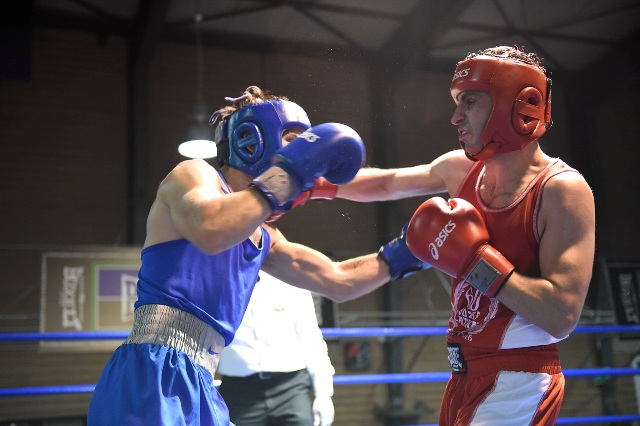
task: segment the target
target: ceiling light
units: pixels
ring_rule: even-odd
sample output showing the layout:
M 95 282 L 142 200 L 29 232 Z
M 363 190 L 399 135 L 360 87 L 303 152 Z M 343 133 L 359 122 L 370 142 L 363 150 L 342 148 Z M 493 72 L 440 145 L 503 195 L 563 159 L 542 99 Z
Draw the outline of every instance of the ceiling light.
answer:
M 192 124 L 187 131 L 184 140 L 178 147 L 178 152 L 182 155 L 189 158 L 200 158 L 205 159 L 215 157 L 217 153 L 216 143 L 212 141 L 213 135 L 213 128 L 208 124 L 208 120 L 210 113 L 210 108 L 208 104 L 202 101 L 196 101 L 191 105 L 188 116 Z
M 190 107 L 187 115 L 191 124 L 184 140 L 178 147 L 178 152 L 182 155 L 189 158 L 200 158 L 204 159 L 216 157 L 217 153 L 216 143 L 213 140 L 213 130 L 208 123 L 211 112 L 210 105 L 202 100 L 203 82 L 203 56 L 200 29 L 200 24 L 203 18 L 202 13 L 196 13 L 194 17 L 195 25 L 196 47 L 196 100 Z

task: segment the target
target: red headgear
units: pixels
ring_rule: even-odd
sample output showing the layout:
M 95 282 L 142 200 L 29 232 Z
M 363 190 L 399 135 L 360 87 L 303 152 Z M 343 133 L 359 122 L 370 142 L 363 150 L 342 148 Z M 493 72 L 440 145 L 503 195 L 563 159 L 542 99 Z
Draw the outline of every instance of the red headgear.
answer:
M 521 149 L 544 134 L 551 125 L 551 80 L 547 78 L 541 68 L 508 58 L 481 55 L 461 61 L 457 66 L 450 88 L 454 101 L 460 92 L 469 91 L 483 91 L 489 93 L 493 101 L 493 109 L 482 135 L 483 148 L 476 154 L 466 154 L 472 160 L 485 160 L 497 152 L 508 152 Z

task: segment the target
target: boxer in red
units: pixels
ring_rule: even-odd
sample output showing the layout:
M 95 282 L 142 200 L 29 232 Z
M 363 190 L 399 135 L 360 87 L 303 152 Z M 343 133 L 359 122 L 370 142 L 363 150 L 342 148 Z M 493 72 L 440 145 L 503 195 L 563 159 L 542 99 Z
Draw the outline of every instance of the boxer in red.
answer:
M 446 193 L 453 199 L 430 198 L 414 212 L 406 232 L 406 245 L 417 258 L 452 276 L 452 310 L 447 337 L 449 359 L 453 373 L 444 393 L 440 414 L 440 425 L 554 425 L 561 406 L 565 384 L 555 343 L 569 336 L 578 322 L 590 282 L 595 248 L 595 210 L 592 192 L 582 175 L 558 158 L 552 158 L 543 152 L 537 141 L 551 126 L 551 84 L 537 55 L 516 47 L 500 46 L 469 55 L 456 66 L 450 89 L 456 107 L 451 122 L 456 127 L 461 148 L 442 155 L 427 165 L 388 170 L 363 168 L 350 183 L 336 188 L 336 196 L 357 201 L 377 201 Z

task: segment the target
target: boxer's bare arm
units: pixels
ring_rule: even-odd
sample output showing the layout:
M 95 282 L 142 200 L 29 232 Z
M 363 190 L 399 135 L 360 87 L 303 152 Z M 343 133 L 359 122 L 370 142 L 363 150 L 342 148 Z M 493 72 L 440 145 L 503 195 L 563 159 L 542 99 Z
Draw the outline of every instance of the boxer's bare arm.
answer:
M 340 302 L 353 299 L 368 293 L 387 283 L 390 279 L 389 269 L 385 262 L 375 253 L 370 254 L 339 262 L 335 262 L 323 254 L 311 248 L 296 243 L 290 242 L 275 228 L 265 225 L 271 236 L 272 244 L 271 249 L 262 269 L 282 280 L 296 286 L 325 296 L 335 301 Z
M 455 150 L 440 156 L 430 163 L 411 167 L 391 169 L 367 168 L 361 169 L 352 181 L 338 188 L 337 197 L 360 202 L 383 201 L 400 199 L 448 192 L 454 194 L 469 170 L 473 164 L 464 154 L 461 150 Z
M 215 169 L 202 160 L 186 160 L 175 167 L 163 181 L 159 187 L 156 199 L 151 208 L 147 224 L 147 236 L 145 246 L 182 238 L 186 238 L 206 253 L 214 254 L 234 246 L 255 233 L 257 228 L 272 211 L 262 196 L 252 190 L 246 190 L 224 195 L 222 182 Z
M 540 278 L 527 277 L 517 274 L 509 280 L 508 284 L 498 296 L 499 300 L 522 317 L 558 338 L 564 338 L 573 330 L 579 321 L 591 278 L 595 248 L 595 212 L 593 194 L 583 177 L 576 173 L 562 173 L 549 180 L 542 199 L 538 224 L 541 235 L 539 252 L 540 256 Z

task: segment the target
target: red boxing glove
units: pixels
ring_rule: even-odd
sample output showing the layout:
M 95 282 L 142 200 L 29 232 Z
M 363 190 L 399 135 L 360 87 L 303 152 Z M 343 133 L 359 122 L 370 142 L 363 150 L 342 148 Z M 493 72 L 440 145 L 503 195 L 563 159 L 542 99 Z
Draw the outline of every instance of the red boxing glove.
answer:
M 339 186 L 332 183 L 323 177 L 319 177 L 315 182 L 315 185 L 308 191 L 309 193 L 308 199 L 316 199 L 333 200 L 335 197 Z M 305 203 L 303 201 L 302 205 Z
M 311 200 L 318 199 L 331 200 L 335 198 L 338 189 L 338 185 L 333 184 L 323 177 L 316 179 L 314 187 L 309 190 L 302 192 L 297 198 L 292 201 L 290 208 L 283 210 L 275 211 L 272 215 L 267 218 L 266 222 L 274 222 L 288 211 L 296 207 L 304 205 L 308 199 L 313 199 Z
M 466 200 L 456 198 L 446 201 L 438 196 L 424 202 L 416 211 L 410 221 L 407 233 L 407 247 L 419 259 L 454 277 L 463 279 L 488 297 L 495 297 L 515 268 L 502 254 L 489 244 L 489 234 L 483 219 L 477 209 Z

